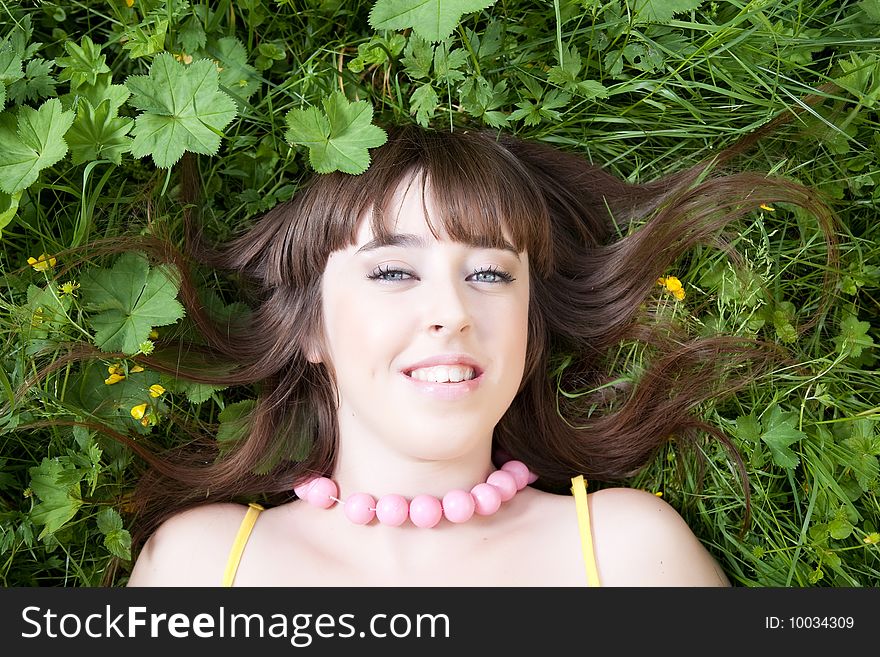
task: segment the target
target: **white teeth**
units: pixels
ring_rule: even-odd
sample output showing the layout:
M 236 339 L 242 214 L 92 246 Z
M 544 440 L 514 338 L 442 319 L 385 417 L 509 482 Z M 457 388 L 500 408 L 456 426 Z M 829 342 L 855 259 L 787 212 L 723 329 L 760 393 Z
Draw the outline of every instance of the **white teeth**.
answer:
M 409 375 L 413 378 L 421 381 L 442 383 L 453 382 L 459 382 L 473 379 L 475 375 L 474 369 L 466 366 L 434 366 L 436 367 L 420 368 L 412 371 Z

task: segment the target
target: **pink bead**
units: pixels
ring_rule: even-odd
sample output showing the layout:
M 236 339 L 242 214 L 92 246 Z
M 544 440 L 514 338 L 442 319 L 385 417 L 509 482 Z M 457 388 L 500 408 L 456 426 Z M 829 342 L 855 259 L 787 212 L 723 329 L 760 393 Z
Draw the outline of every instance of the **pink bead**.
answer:
M 454 523 L 459 523 L 467 521 L 473 516 L 475 508 L 475 502 L 471 494 L 463 490 L 457 489 L 448 492 L 442 500 L 443 515 L 450 521 Z
M 299 485 L 294 487 L 294 491 L 298 498 L 302 499 L 306 499 L 309 491 L 314 484 L 317 480 L 317 478 L 312 478 L 307 480 Z
M 430 528 L 435 526 L 440 520 L 442 516 L 442 509 L 440 501 L 436 498 L 428 495 L 418 495 L 410 502 L 409 509 L 409 515 L 413 524 L 422 528 Z
M 409 513 L 409 504 L 404 497 L 396 494 L 391 494 L 380 497 L 376 505 L 376 515 L 378 519 L 383 525 L 394 526 L 399 526 L 405 522 Z
M 513 475 L 506 471 L 502 470 L 496 470 L 490 474 L 487 479 L 487 483 L 498 488 L 502 501 L 505 502 L 511 499 L 517 493 L 517 483 Z
M 500 470 L 508 472 L 514 477 L 516 484 L 518 490 L 522 490 L 529 482 L 529 477 L 530 473 L 526 465 L 520 461 L 512 460 L 502 465 Z
M 373 509 L 377 506 L 374 498 L 368 494 L 364 493 L 354 493 L 347 498 L 344 503 L 344 512 L 347 518 L 352 522 L 359 525 L 365 525 L 372 521 L 376 514 Z
M 312 505 L 321 508 L 330 508 L 335 502 L 331 497 L 338 497 L 338 490 L 336 484 L 331 480 L 325 477 L 321 477 L 316 479 L 308 492 L 307 500 Z
M 470 492 L 474 499 L 475 503 L 475 514 L 487 516 L 495 513 L 500 507 L 502 501 L 499 489 L 487 483 L 482 483 L 474 486 Z

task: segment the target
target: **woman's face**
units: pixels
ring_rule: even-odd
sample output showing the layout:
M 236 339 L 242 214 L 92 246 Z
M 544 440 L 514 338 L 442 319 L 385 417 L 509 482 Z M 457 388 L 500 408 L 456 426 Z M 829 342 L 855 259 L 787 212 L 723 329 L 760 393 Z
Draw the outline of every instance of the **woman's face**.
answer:
M 527 253 L 504 249 L 479 248 L 433 236 L 426 221 L 425 208 L 435 218 L 428 184 L 423 205 L 422 186 L 416 182 L 398 187 L 387 210 L 392 243 L 382 243 L 374 237 L 368 220 L 362 220 L 355 245 L 330 254 L 322 281 L 325 365 L 335 373 L 339 396 L 338 416 L 341 442 L 390 449 L 414 458 L 431 459 L 456 458 L 488 447 L 493 430 L 518 391 L 524 371 L 528 328 L 529 270 Z

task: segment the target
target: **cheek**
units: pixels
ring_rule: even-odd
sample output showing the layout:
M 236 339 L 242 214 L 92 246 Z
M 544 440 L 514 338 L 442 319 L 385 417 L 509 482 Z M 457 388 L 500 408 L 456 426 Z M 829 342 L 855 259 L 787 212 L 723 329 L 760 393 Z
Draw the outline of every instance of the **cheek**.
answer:
M 395 342 L 395 336 L 400 334 L 400 323 L 392 308 L 377 307 L 376 303 L 361 296 L 354 295 L 324 304 L 325 331 L 328 354 L 337 367 L 351 371 L 370 372 L 380 367 L 377 359 L 388 352 Z

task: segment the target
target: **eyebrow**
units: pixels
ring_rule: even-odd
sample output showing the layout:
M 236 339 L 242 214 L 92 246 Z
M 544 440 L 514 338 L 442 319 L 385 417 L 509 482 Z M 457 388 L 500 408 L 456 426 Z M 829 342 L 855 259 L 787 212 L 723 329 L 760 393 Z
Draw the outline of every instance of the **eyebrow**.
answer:
M 385 247 L 422 248 L 426 248 L 427 244 L 425 239 L 420 236 L 412 234 L 390 234 L 386 236 L 378 236 L 367 242 L 356 251 L 356 255 Z M 473 244 L 476 248 L 497 249 L 508 251 L 514 254 L 519 261 L 519 256 L 518 252 L 513 245 L 505 241 L 502 245 L 497 246 L 484 239 Z

